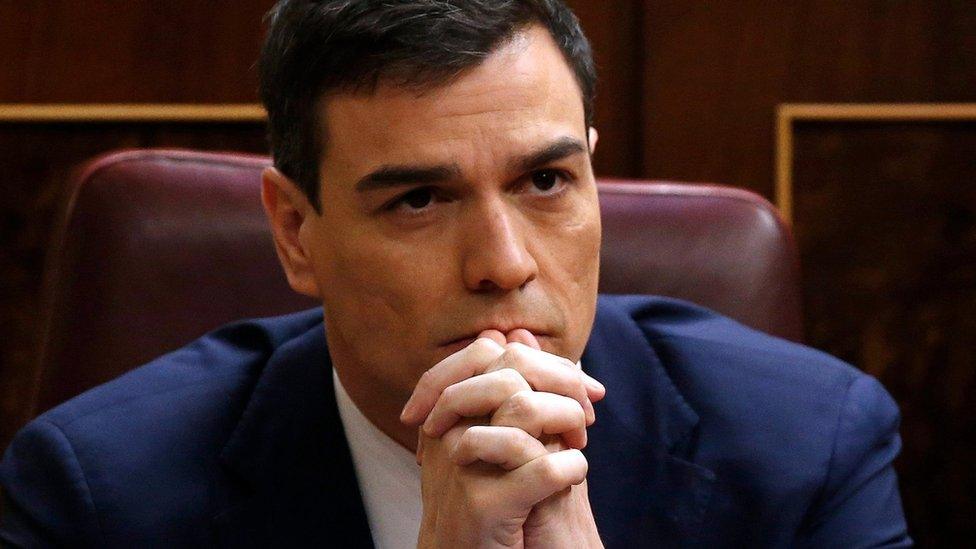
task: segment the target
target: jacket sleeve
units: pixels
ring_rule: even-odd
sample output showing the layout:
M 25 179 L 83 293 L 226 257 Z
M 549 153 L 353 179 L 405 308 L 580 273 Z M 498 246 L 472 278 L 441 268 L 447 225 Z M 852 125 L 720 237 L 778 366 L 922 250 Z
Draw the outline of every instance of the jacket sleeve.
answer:
M 43 419 L 38 419 L 27 425 L 14 439 L 8 448 L 0 465 L 0 477 L 4 498 L 0 523 L 0 545 L 19 547 L 84 546 L 94 544 L 98 534 L 97 519 L 91 494 L 84 474 L 74 451 L 63 431 L 56 425 Z
M 858 375 L 850 386 L 839 418 L 830 464 L 822 491 L 807 516 L 804 527 L 797 538 L 797 547 L 911 547 L 912 541 L 908 534 L 899 493 L 896 474 L 892 464 L 902 445 L 898 430 L 900 418 L 897 406 L 882 386 L 873 377 Z

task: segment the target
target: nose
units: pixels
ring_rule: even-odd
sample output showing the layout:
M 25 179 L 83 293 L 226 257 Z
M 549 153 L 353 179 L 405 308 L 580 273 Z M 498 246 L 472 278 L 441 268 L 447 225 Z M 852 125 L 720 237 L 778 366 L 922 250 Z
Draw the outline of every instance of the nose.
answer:
M 504 200 L 501 199 L 480 208 L 479 214 L 473 217 L 465 232 L 465 256 L 462 264 L 464 283 L 468 289 L 478 292 L 509 291 L 521 288 L 536 277 L 538 268 L 535 260 L 526 246 L 528 236 L 524 222 L 516 211 L 510 211 Z

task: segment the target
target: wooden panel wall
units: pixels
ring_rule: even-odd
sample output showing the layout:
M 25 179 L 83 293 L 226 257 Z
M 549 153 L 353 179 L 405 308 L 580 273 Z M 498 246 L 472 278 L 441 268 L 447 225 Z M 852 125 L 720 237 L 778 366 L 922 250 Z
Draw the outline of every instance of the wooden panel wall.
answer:
M 204 2 L 190 0 L 154 1 L 129 1 L 95 0 L 80 2 L 65 0 L 0 2 L 0 20 L 4 23 L 0 36 L 0 51 L 8 68 L 0 75 L 0 101 L 34 103 L 187 102 L 191 103 L 248 102 L 256 100 L 256 75 L 253 67 L 262 37 L 261 17 L 272 4 L 273 0 L 220 0 Z
M 795 102 L 976 102 L 976 8 L 972 1 L 764 0 L 571 0 L 594 44 L 602 79 L 597 102 L 597 124 L 602 134 L 595 164 L 600 174 L 720 182 L 749 188 L 772 198 L 775 106 Z M 887 348 L 889 341 L 817 304 L 817 287 L 857 276 L 856 265 L 880 249 L 897 244 L 898 231 L 876 231 L 872 247 L 852 246 L 853 263 L 835 260 L 828 251 L 847 244 L 845 224 L 872 223 L 856 207 L 869 196 L 883 204 L 899 203 L 906 195 L 884 195 L 892 188 L 870 184 L 872 172 L 882 165 L 898 170 L 918 150 L 967 152 L 943 144 L 957 137 L 957 129 L 875 128 L 863 134 L 819 127 L 803 129 L 797 140 L 797 202 L 824 196 L 823 212 L 837 230 L 821 233 L 821 219 L 808 213 L 798 217 L 797 232 L 802 238 L 810 343 L 869 367 L 891 359 L 913 364 L 911 373 L 891 366 L 882 378 L 906 411 L 905 458 L 899 464 L 913 535 L 930 544 L 947 544 L 976 534 L 976 522 L 942 517 L 976 517 L 974 498 L 931 487 L 930 478 L 951 479 L 973 494 L 976 472 L 955 460 L 974 445 L 971 403 L 948 405 L 938 354 Z M 145 102 L 233 103 L 254 101 L 256 84 L 253 64 L 261 40 L 261 18 L 273 0 L 82 2 L 50 0 L 34 2 L 0 2 L 1 103 Z M 23 419 L 17 415 L 35 350 L 30 339 L 41 261 L 50 229 L 49 222 L 65 163 L 106 146 L 152 144 L 261 149 L 255 128 L 203 129 L 193 135 L 142 126 L 116 129 L 115 138 L 89 140 L 100 128 L 38 130 L 31 141 L 17 141 L 0 150 L 0 169 L 21 176 L 0 180 L 0 322 L 9 327 L 0 346 L 0 447 Z M 960 308 L 941 309 L 933 316 L 920 303 L 946 295 L 937 270 L 921 275 L 927 292 L 914 306 L 897 305 L 904 296 L 874 295 L 893 312 L 884 334 L 913 334 L 933 329 L 948 341 L 966 341 L 971 328 Z M 953 218 L 936 253 L 953 253 L 963 273 L 972 267 L 964 228 L 970 195 L 946 187 L 974 185 L 967 166 L 948 156 L 947 168 L 918 197 L 943 203 Z M 825 165 L 851 182 L 866 182 L 856 190 L 844 183 L 823 196 L 814 190 Z M 956 350 L 952 370 L 966 375 L 976 367 L 971 356 Z M 952 291 L 961 292 L 957 307 L 973 297 L 973 286 L 964 278 Z M 51 144 L 51 130 L 65 154 L 38 154 Z M 943 431 L 966 440 L 947 452 Z M 901 143 L 907 150 L 893 152 L 888 143 Z M 877 145 L 858 148 L 860 136 Z
M 976 459 L 976 350 L 976 308 L 976 108 L 971 122 L 798 122 L 795 133 L 797 154 L 794 171 L 796 233 L 804 265 L 817 265 L 805 270 L 808 340 L 881 379 L 901 406 L 904 447 L 899 463 L 906 510 L 921 540 L 951 546 L 971 532 L 976 483 L 973 464 Z

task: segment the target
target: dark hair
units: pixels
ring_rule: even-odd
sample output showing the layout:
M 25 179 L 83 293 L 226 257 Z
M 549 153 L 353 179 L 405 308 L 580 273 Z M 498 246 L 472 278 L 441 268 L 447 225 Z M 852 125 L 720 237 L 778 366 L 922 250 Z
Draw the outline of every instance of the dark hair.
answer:
M 269 137 L 276 167 L 299 185 L 316 209 L 320 210 L 318 165 L 325 143 L 316 113 L 319 98 L 332 91 L 372 92 L 380 81 L 420 88 L 447 82 L 480 63 L 497 48 L 527 26 L 536 22 L 547 28 L 569 64 L 581 89 L 587 126 L 591 124 L 596 75 L 590 46 L 573 12 L 559 0 L 282 0 L 268 13 L 269 30 L 260 57 L 260 95 L 269 116 Z

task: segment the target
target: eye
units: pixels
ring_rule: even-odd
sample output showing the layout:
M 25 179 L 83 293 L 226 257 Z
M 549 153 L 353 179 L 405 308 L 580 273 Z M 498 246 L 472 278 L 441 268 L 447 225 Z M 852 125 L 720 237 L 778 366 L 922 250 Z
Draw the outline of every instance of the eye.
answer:
M 535 172 L 532 177 L 533 185 L 539 190 L 548 191 L 556 185 L 558 181 L 557 175 L 554 171 L 548 170 Z
M 410 209 L 422 209 L 428 206 L 433 200 L 433 195 L 430 189 L 426 188 L 419 188 L 411 191 L 402 196 L 399 203 L 404 205 Z
M 551 169 L 534 171 L 531 175 L 531 187 L 530 191 L 540 194 L 550 195 L 559 193 L 567 183 L 569 178 L 562 171 Z
M 400 211 L 404 213 L 413 214 L 422 212 L 429 208 L 437 199 L 434 189 L 429 187 L 421 187 L 409 191 L 392 200 L 383 207 L 384 210 L 393 212 Z

